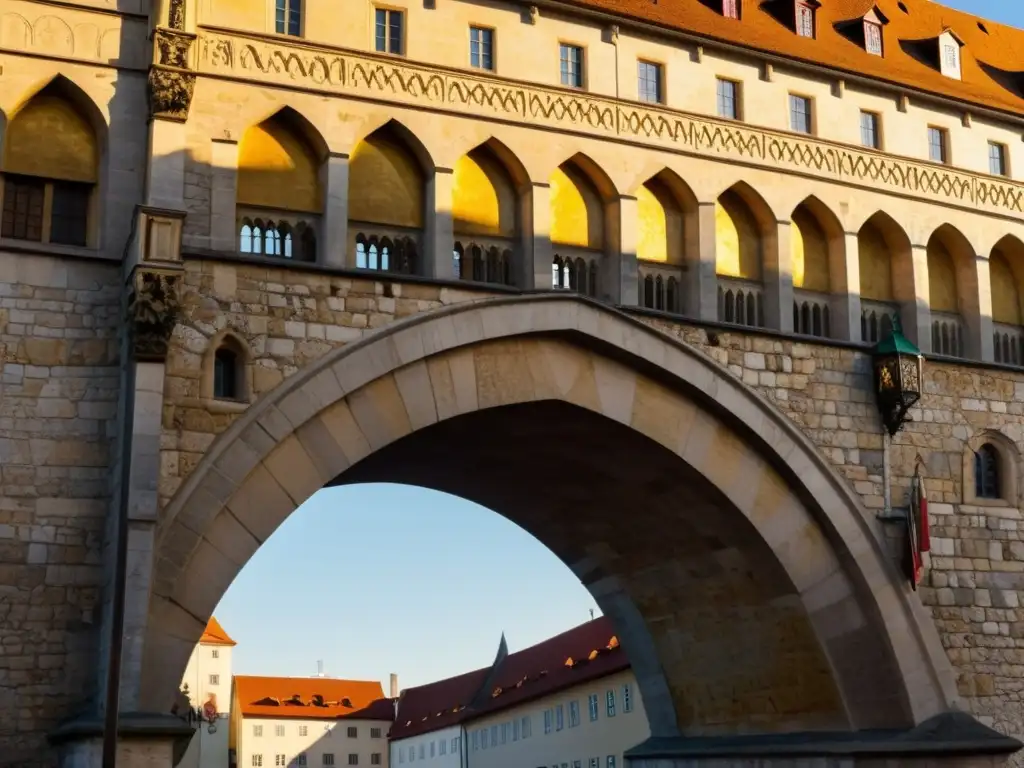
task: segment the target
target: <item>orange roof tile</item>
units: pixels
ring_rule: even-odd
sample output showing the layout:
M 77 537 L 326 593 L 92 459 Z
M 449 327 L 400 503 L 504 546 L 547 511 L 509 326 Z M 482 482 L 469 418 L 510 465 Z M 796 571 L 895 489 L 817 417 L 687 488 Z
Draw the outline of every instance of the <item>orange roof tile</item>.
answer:
M 199 641 L 202 644 L 211 645 L 234 646 L 237 644 L 224 630 L 215 617 L 211 617 Z
M 251 717 L 314 719 L 320 720 L 337 719 L 360 719 L 392 721 L 394 714 L 393 702 L 384 698 L 383 689 L 379 681 L 362 681 L 327 678 L 304 678 L 249 676 L 234 676 L 235 696 L 242 716 Z
M 564 5 L 597 10 L 751 49 L 863 76 L 1002 111 L 1024 115 L 1024 31 L 940 5 L 932 0 L 821 0 L 816 9 L 816 38 L 804 38 L 780 20 L 780 10 L 792 4 L 792 0 L 742 0 L 741 20 L 723 17 L 713 0 L 562 0 Z M 883 27 L 883 56 L 872 55 L 840 31 L 846 22 L 860 19 L 875 7 L 890 22 Z M 961 51 L 961 80 L 950 79 L 938 71 L 937 37 L 948 28 L 965 44 Z M 934 63 L 927 63 L 926 47 L 934 42 Z
M 440 729 L 618 672 L 629 668 L 629 663 L 616 638 L 610 618 L 600 617 L 535 645 L 507 656 L 498 666 L 493 689 L 486 692 L 487 700 L 477 709 L 469 706 L 488 678 L 491 668 L 484 668 L 455 677 L 406 690 L 399 701 L 398 712 L 391 730 L 391 738 L 399 739 Z

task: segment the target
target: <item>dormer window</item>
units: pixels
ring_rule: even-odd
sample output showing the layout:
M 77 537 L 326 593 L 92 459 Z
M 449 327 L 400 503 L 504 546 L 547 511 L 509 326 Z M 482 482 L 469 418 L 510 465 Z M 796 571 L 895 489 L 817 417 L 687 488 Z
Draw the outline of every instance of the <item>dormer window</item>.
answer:
M 803 37 L 814 38 L 814 10 L 812 6 L 800 0 L 797 0 L 795 6 L 795 28 L 798 35 Z
M 864 24 L 865 44 L 865 48 L 868 53 L 873 55 L 882 56 L 883 52 L 882 43 L 882 29 L 880 24 L 866 20 Z
M 722 15 L 727 18 L 738 19 L 740 18 L 739 7 L 739 0 L 722 0 Z
M 961 47 L 963 43 L 952 30 L 946 29 L 939 37 L 938 41 L 939 51 L 939 64 L 941 73 L 945 76 L 955 79 L 961 79 Z

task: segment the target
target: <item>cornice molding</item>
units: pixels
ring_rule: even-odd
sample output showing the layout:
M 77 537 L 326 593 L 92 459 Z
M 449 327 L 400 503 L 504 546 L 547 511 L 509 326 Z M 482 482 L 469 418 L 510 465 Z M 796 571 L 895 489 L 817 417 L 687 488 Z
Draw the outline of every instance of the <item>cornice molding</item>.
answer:
M 1024 185 L 978 173 L 900 157 L 807 136 L 593 94 L 424 65 L 411 61 L 337 48 L 294 43 L 207 27 L 200 32 L 198 73 L 360 99 L 391 101 L 405 106 L 574 133 L 807 176 L 928 201 L 1015 218 L 1024 212 Z

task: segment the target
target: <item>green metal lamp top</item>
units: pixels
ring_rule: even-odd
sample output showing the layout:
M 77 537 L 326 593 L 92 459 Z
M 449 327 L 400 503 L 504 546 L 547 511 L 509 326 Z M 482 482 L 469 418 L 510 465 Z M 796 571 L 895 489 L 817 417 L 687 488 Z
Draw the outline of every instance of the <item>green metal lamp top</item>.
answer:
M 899 317 L 894 315 L 892 329 L 890 333 L 873 347 L 872 356 L 898 354 L 913 356 L 920 356 L 921 352 L 913 343 L 902 334 Z

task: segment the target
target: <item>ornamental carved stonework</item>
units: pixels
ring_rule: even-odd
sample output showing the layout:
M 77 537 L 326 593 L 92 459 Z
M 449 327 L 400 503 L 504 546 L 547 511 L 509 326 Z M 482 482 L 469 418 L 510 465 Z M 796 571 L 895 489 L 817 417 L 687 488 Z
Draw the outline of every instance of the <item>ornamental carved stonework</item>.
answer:
M 195 85 L 196 75 L 192 72 L 152 65 L 149 72 L 148 84 L 150 111 L 152 117 L 183 122 L 187 119 Z
M 166 360 L 169 340 L 180 315 L 181 308 L 179 291 L 180 275 L 140 270 L 134 274 L 132 290 L 128 303 L 128 321 L 131 332 L 133 354 L 137 361 L 162 362 Z
M 159 28 L 154 31 L 154 40 L 158 56 L 157 63 L 161 65 L 186 69 L 189 68 L 189 52 L 195 36 L 187 33 Z
M 168 26 L 173 29 L 184 30 L 185 15 L 184 8 L 184 0 L 171 0 L 170 3 L 168 17 Z

